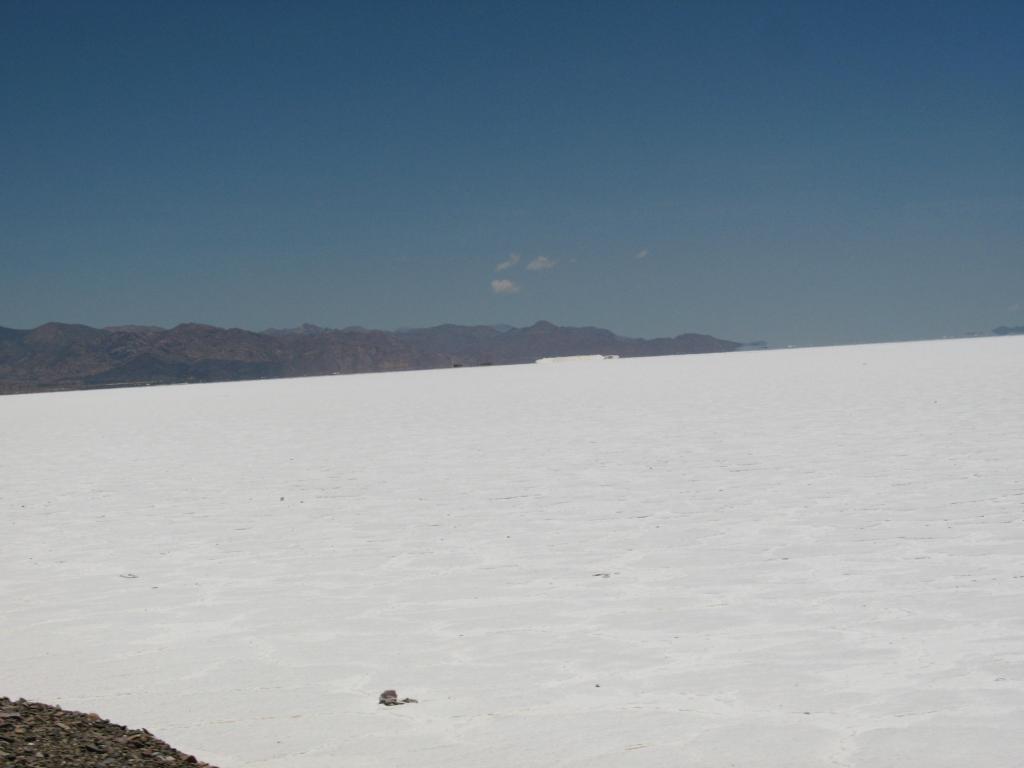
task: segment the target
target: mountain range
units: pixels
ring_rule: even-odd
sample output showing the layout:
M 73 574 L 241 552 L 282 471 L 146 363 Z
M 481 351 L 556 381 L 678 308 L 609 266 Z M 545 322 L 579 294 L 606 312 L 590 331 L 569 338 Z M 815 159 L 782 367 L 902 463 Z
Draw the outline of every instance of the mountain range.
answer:
M 430 328 L 383 331 L 355 327 L 332 329 L 307 324 L 291 329 L 270 329 L 260 332 L 190 323 L 170 328 L 130 325 L 99 328 L 51 322 L 27 331 L 0 327 L 0 394 L 193 382 L 205 382 L 467 366 L 527 363 L 542 357 L 595 354 L 631 357 L 732 351 L 744 345 L 697 333 L 653 339 L 624 338 L 604 329 L 591 327 L 562 327 L 543 321 L 528 327 L 442 325 Z

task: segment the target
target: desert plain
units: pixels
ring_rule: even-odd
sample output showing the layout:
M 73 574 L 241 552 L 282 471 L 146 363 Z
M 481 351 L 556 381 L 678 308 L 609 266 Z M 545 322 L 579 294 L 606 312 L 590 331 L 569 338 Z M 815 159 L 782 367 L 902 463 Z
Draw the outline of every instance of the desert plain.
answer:
M 603 766 L 1003 768 L 1024 763 L 1024 340 L 1011 337 L 360 375 L 0 397 L 0 695 L 45 701 L 142 728 L 220 768 Z M 377 704 L 384 688 L 419 701 L 399 708 Z

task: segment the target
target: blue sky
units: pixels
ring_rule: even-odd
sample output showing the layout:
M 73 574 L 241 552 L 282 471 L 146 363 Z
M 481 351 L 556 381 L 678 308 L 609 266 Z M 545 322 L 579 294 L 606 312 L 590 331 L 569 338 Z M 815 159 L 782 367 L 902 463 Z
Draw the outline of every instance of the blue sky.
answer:
M 307 322 L 389 328 L 443 323 L 590 324 L 644 337 L 703 331 L 725 338 L 806 344 L 932 337 L 1024 323 L 1024 5 L 1016 2 L 759 3 L 721 2 L 430 3 L 60 2 L 6 0 L 0 12 L 0 326 L 29 327 L 51 320 L 95 324 L 203 322 L 256 329 Z

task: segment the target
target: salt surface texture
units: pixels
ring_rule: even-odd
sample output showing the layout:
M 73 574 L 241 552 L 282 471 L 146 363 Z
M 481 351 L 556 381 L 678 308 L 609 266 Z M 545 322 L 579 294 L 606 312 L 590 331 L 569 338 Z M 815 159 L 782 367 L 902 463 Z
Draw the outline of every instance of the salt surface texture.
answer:
M 613 361 L 594 365 L 525 366 L 0 397 L 0 692 L 94 712 L 157 735 L 224 768 L 354 768 L 360 766 L 723 766 L 1007 767 L 1024 761 L 1024 337 Z M 386 709 L 376 701 L 386 687 L 420 703 Z

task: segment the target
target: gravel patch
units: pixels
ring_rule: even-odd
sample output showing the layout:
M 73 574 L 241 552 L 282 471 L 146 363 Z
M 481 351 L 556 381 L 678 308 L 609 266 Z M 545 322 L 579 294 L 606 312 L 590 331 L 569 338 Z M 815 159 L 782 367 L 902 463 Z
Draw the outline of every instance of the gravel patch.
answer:
M 192 768 L 213 768 L 207 764 L 174 749 L 144 729 L 135 730 L 110 722 L 96 714 L 67 711 L 55 706 L 0 697 L 0 766 L 5 768 L 166 768 L 177 766 Z

